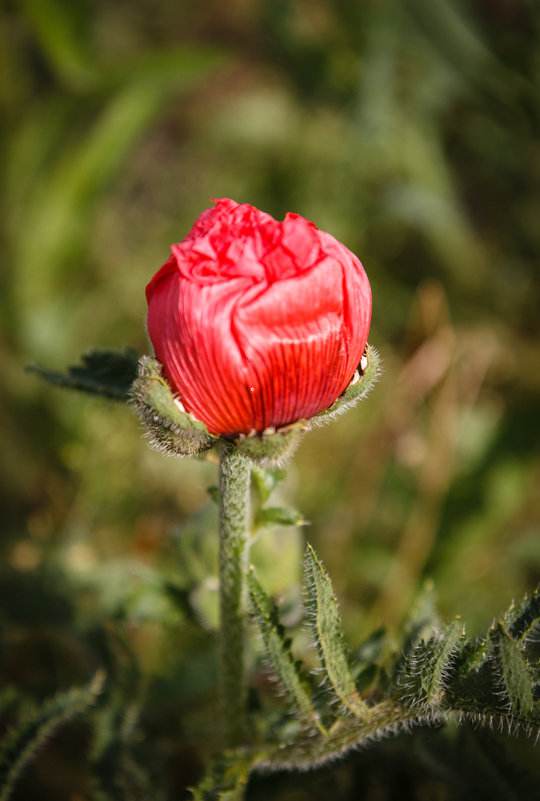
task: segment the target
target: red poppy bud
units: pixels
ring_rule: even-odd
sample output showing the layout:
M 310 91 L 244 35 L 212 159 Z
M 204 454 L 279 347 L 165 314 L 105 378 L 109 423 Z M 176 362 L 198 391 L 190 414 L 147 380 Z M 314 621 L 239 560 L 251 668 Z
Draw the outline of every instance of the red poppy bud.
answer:
M 215 206 L 203 212 L 184 241 L 171 247 L 172 255 L 145 288 L 148 302 L 148 333 L 168 381 L 186 410 L 204 423 L 211 434 L 229 436 L 278 427 L 312 416 L 328 408 L 346 388 L 354 374 L 366 346 L 371 314 L 371 294 L 368 280 L 360 261 L 342 244 L 299 215 L 288 213 L 282 223 L 248 204 L 239 204 L 229 199 L 219 199 Z

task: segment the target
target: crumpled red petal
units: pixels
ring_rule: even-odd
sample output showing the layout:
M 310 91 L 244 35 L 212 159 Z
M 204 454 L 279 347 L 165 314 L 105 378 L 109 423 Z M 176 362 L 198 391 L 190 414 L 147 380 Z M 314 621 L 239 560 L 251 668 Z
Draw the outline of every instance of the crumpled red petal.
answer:
M 172 247 L 173 255 L 147 285 L 149 336 L 167 377 L 186 409 L 206 424 L 210 433 L 227 436 L 258 431 L 310 417 L 330 406 L 348 385 L 359 363 L 366 344 L 371 314 L 371 295 L 368 279 L 358 259 L 335 239 L 297 215 L 288 214 L 282 224 L 250 206 L 222 198 L 214 208 L 203 213 L 183 242 Z

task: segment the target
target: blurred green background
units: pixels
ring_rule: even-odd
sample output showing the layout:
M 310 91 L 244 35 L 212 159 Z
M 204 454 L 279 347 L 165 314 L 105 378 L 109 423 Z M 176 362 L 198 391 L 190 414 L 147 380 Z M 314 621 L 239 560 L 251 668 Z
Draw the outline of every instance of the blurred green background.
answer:
M 214 196 L 252 203 L 280 219 L 290 210 L 308 217 L 359 255 L 370 277 L 375 302 L 370 340 L 381 351 L 385 372 L 368 402 L 304 441 L 280 493 L 312 523 L 306 530 L 263 535 L 254 556 L 266 586 L 279 595 L 296 582 L 305 535 L 315 545 L 334 580 L 351 646 L 378 625 L 398 626 L 425 580 L 433 580 L 442 616 L 461 614 L 475 631 L 540 580 L 540 456 L 540 278 L 540 6 L 532 0 L 299 0 L 161 1 L 6 0 L 2 16 L 0 99 L 2 106 L 2 270 L 0 281 L 2 391 L 0 629 L 2 704 L 9 723 L 19 692 L 29 702 L 83 681 L 102 663 L 129 672 L 129 652 L 143 709 L 146 748 L 164 798 L 185 799 L 215 741 L 214 599 L 215 515 L 205 489 L 215 481 L 215 464 L 169 460 L 148 449 L 134 415 L 125 407 L 51 388 L 24 371 L 30 362 L 61 369 L 94 347 L 147 350 L 144 286 Z M 425 767 L 400 766 L 393 777 L 375 755 L 370 763 L 372 796 L 351 768 L 337 768 L 311 786 L 305 779 L 253 789 L 253 797 L 299 799 L 337 797 L 394 798 L 452 798 Z M 88 732 L 83 726 L 60 732 L 25 777 L 14 799 L 89 799 Z

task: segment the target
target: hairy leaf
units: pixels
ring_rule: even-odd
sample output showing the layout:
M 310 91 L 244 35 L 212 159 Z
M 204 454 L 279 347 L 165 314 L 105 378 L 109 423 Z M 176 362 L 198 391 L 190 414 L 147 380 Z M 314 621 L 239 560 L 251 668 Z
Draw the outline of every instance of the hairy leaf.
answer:
M 537 589 L 530 597 L 526 596 L 520 604 L 513 604 L 505 615 L 503 621 L 505 629 L 514 640 L 525 640 L 540 623 L 540 590 Z
M 18 726 L 10 731 L 0 745 L 0 801 L 6 801 L 10 795 L 18 777 L 36 751 L 58 726 L 77 715 L 85 713 L 95 702 L 103 688 L 105 677 L 103 672 L 98 672 L 87 686 L 73 689 L 57 695 L 20 722 Z
M 116 351 L 96 350 L 82 356 L 82 364 L 69 367 L 67 373 L 55 372 L 39 366 L 31 366 L 27 368 L 30 372 L 34 372 L 50 383 L 58 386 L 100 395 L 114 400 L 127 401 L 130 388 L 137 375 L 138 365 L 138 356 L 132 349 L 127 348 L 123 351 Z
M 283 626 L 279 623 L 277 609 L 275 605 L 264 591 L 251 569 L 248 579 L 250 595 L 255 618 L 259 626 L 263 639 L 268 659 L 283 690 L 298 712 L 304 725 L 310 728 L 316 727 L 322 732 L 323 728 L 310 697 L 310 689 L 291 653 L 289 643 L 284 634 Z
M 284 470 L 280 468 L 263 468 L 254 464 L 252 467 L 252 485 L 257 495 L 261 505 L 265 504 L 278 483 L 284 479 L 286 474 Z
M 457 649 L 464 638 L 464 627 L 460 619 L 456 618 L 447 625 L 439 636 L 432 638 L 429 642 L 431 647 L 425 668 L 422 672 L 421 683 L 427 702 L 431 704 L 438 701 L 441 693 L 445 688 L 445 683 L 449 676 L 452 661 Z
M 255 527 L 272 526 L 276 525 L 281 526 L 302 526 L 306 522 L 301 514 L 295 510 L 281 507 L 266 507 L 259 510 L 256 515 L 255 523 Z
M 304 770 L 318 766 L 342 756 L 351 750 L 400 732 L 409 730 L 413 726 L 429 724 L 437 720 L 430 715 L 420 715 L 417 710 L 389 701 L 384 701 L 370 708 L 369 715 L 363 719 L 351 715 L 338 719 L 330 729 L 327 736 L 316 735 L 311 737 L 301 736 L 290 742 L 268 750 L 266 754 L 260 756 L 255 763 L 255 768 L 265 770 L 297 769 Z
M 330 579 L 312 547 L 308 545 L 305 557 L 305 566 L 308 604 L 311 624 L 325 675 L 343 706 L 362 718 L 367 714 L 367 707 L 358 694 L 350 671 L 343 636 L 337 601 Z
M 197 787 L 191 789 L 194 801 L 242 801 L 250 772 L 257 757 L 251 753 L 227 752 L 213 760 L 210 764 L 205 776 Z
M 503 691 L 512 711 L 524 713 L 531 712 L 533 705 L 533 698 L 532 679 L 529 667 L 520 648 L 506 631 L 502 622 L 498 622 L 490 631 L 489 636 L 491 645 L 502 683 Z

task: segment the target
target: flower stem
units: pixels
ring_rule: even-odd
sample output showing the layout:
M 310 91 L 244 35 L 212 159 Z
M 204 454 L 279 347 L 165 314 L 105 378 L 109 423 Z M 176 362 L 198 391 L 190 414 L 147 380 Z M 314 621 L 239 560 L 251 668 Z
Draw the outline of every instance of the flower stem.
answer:
M 219 649 L 221 692 L 221 709 L 224 738 L 228 747 L 246 742 L 247 717 L 246 712 L 247 690 L 245 671 L 245 610 L 249 544 L 248 539 L 248 522 L 250 475 L 250 463 L 234 447 L 222 442 L 220 449 L 219 482 L 219 529 L 220 541 L 219 564 L 220 588 L 220 636 Z

